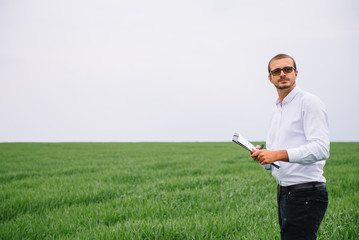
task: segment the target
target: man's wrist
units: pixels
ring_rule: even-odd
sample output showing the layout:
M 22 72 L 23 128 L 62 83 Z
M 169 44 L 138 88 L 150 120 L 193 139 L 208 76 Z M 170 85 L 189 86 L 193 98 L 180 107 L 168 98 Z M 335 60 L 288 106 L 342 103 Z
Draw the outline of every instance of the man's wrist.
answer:
M 289 162 L 288 154 L 286 150 L 279 150 L 278 152 L 277 150 L 277 155 L 276 159 L 279 159 L 276 161 L 282 161 Z

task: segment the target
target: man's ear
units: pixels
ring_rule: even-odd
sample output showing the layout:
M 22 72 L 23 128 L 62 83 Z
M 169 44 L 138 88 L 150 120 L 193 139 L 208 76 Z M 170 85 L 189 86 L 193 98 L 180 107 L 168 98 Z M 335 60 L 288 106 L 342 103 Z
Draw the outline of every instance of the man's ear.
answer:
M 270 82 L 272 83 L 272 77 L 270 73 L 268 76 Z

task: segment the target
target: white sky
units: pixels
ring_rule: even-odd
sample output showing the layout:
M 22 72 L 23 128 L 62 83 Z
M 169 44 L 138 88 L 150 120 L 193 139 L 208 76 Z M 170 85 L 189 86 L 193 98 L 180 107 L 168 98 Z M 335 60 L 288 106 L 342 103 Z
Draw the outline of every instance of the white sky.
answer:
M 319 96 L 327 105 L 330 124 L 330 136 L 332 141 L 359 141 L 359 109 L 358 105 L 359 75 L 356 71 L 359 67 L 359 2 L 355 0 L 310 0 L 294 1 L 290 0 L 262 1 L 247 0 L 157 1 L 137 0 L 125 1 L 63 0 L 59 1 L 41 0 L 0 0 L 0 142 L 115 141 L 230 141 L 234 132 L 238 131 L 250 140 L 265 140 L 269 123 L 269 113 L 277 97 L 275 88 L 268 82 L 267 63 L 276 53 L 287 53 L 296 59 L 299 72 L 297 83 L 301 88 Z

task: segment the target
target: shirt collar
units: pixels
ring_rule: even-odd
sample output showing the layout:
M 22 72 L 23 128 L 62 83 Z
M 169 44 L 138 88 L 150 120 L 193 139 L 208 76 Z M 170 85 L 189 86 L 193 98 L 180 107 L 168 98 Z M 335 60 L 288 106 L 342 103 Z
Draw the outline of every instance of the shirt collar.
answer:
M 291 102 L 298 93 L 302 91 L 301 90 L 297 85 L 283 100 L 283 104 L 287 104 Z M 280 105 L 280 102 L 279 97 L 276 102 L 276 105 Z

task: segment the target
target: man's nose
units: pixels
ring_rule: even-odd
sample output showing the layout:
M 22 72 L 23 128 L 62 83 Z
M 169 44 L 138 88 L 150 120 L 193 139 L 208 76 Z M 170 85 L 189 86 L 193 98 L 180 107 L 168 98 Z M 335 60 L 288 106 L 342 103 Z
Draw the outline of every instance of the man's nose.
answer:
M 285 76 L 287 74 L 285 74 L 283 69 L 281 69 L 280 76 Z

